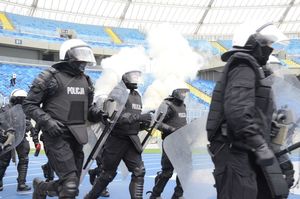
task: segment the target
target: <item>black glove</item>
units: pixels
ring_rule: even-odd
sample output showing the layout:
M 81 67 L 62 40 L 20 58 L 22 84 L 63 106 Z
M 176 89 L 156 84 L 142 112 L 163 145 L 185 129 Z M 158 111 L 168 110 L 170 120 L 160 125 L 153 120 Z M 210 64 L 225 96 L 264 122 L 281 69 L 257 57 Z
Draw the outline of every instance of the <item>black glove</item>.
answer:
M 164 123 L 161 123 L 159 127 L 159 128 L 162 132 L 163 133 L 167 133 L 168 134 L 173 132 L 176 131 L 176 128 L 173 127 Z
M 286 161 L 282 163 L 280 163 L 280 166 L 287 182 L 289 188 L 293 186 L 295 180 L 294 178 L 294 174 L 295 172 L 293 168 L 293 165 L 289 159 L 288 161 Z
M 26 130 L 25 131 L 27 132 L 31 130 L 31 128 L 33 128 L 31 121 L 28 119 L 26 119 Z
M 271 133 L 270 134 L 271 138 L 275 138 L 278 134 L 280 130 L 280 128 L 277 122 L 276 121 L 272 121 L 271 126 Z
M 50 121 L 49 119 L 44 127 L 45 132 L 49 134 L 52 137 L 59 136 L 64 133 L 63 132 L 63 131 L 61 127 L 65 126 L 60 122 L 56 120 L 52 119 L 50 119 Z
M 150 126 L 152 120 L 152 116 L 151 113 L 143 113 L 145 114 L 141 114 L 138 120 L 138 121 L 142 123 L 146 126 Z
M 254 152 L 256 157 L 256 163 L 259 165 L 263 166 L 267 166 L 272 165 L 275 157 L 273 152 L 268 146 L 265 142 L 264 144 L 263 144 L 256 148 Z

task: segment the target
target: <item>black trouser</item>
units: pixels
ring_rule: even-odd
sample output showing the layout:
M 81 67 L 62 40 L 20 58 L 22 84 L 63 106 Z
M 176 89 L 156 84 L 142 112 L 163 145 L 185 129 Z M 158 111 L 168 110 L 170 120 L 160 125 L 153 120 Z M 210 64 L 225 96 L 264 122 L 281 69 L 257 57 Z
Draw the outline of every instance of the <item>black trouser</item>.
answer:
M 17 167 L 18 173 L 18 179 L 17 177 L 18 184 L 25 184 L 26 180 L 29 159 L 28 156 L 30 150 L 30 146 L 29 143 L 25 137 L 17 147 L 16 146 L 16 151 L 19 159 Z M 0 157 L 0 180 L 2 180 L 4 176 L 6 170 L 9 165 L 12 155 L 11 151 Z
M 174 168 L 172 164 L 164 150 L 163 148 L 161 160 L 162 171 L 157 173 L 157 175 L 155 179 L 155 184 L 153 188 L 151 197 L 156 198 L 154 197 L 159 197 L 163 191 L 167 183 L 172 176 L 173 174 Z M 176 186 L 174 189 L 174 196 L 179 197 L 183 196 L 183 190 L 180 182 L 178 178 L 178 176 L 176 176 Z
M 137 151 L 134 145 L 130 139 L 126 136 L 122 137 L 114 136 L 111 135 L 106 142 L 104 148 L 101 159 L 102 163 L 102 170 L 94 185 L 92 189 L 86 198 L 96 198 L 100 196 L 100 194 L 105 188 L 113 179 L 115 177 L 118 166 L 121 160 L 123 160 L 129 171 L 132 172 L 131 181 L 129 188 L 132 199 L 138 198 L 142 198 L 141 193 L 142 195 L 144 180 L 145 170 L 143 164 L 141 153 Z
M 244 150 L 232 147 L 230 147 L 228 143 L 223 146 L 223 143 L 216 142 L 211 144 L 210 150 L 214 153 L 216 153 L 212 159 L 215 166 L 215 169 L 213 173 L 215 179 L 217 192 L 217 199 L 272 199 L 269 188 L 260 168 L 255 164 L 255 158 L 253 154 Z
M 54 137 L 48 136 L 47 132 L 43 133 L 43 139 L 46 149 L 46 154 L 48 158 L 50 164 L 53 169 L 57 175 L 59 179 L 54 183 L 50 184 L 58 184 L 57 191 L 60 198 L 75 198 L 78 194 L 79 190 L 78 189 L 79 184 L 79 180 L 83 164 L 84 155 L 82 150 L 83 146 L 79 144 L 73 135 L 68 130 L 64 130 L 64 133 L 60 136 Z M 55 188 L 54 187 L 50 187 L 51 191 Z M 74 184 L 76 185 L 74 189 Z M 42 191 L 47 191 L 46 189 Z M 76 189 L 76 191 L 73 190 Z

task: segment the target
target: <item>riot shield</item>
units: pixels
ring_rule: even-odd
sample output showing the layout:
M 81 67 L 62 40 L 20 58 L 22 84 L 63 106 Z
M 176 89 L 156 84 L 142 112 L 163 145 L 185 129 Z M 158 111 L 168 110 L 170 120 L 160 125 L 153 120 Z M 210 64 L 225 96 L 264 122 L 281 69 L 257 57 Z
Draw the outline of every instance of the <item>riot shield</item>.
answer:
M 199 195 L 201 195 L 201 199 L 206 199 L 213 198 L 215 191 L 213 187 L 214 181 L 212 173 L 213 166 L 209 156 L 206 149 L 207 141 L 207 134 L 205 129 L 207 117 L 206 111 L 201 117 L 192 121 L 188 124 L 184 126 L 165 138 L 163 142 L 163 147 L 175 170 L 178 176 L 183 188 L 184 192 L 184 197 L 191 199 L 199 199 Z
M 105 125 L 101 123 L 90 125 L 88 128 L 88 143 L 84 145 L 83 149 L 85 156 L 85 158 L 81 175 L 80 182 L 81 182 L 88 171 L 91 165 L 103 147 L 104 144 L 114 126 L 120 115 L 127 101 L 128 97 L 128 92 L 125 84 L 121 80 L 118 85 L 114 87 L 103 104 L 103 108 L 108 114 L 108 121 Z
M 286 118 L 292 121 L 287 126 L 288 131 L 284 134 L 279 134 L 282 138 L 282 142 L 281 151 L 276 153 L 278 157 L 288 153 L 293 163 L 295 171 L 294 177 L 296 181 L 290 191 L 290 192 L 299 194 L 300 192 L 299 184 L 300 180 L 300 165 L 298 159 L 300 152 L 299 148 L 300 146 L 300 135 L 299 131 L 300 121 L 300 83 L 296 76 L 289 73 L 285 71 L 280 71 L 275 75 L 273 75 L 267 78 L 272 82 L 272 87 L 277 108 L 278 109 L 284 109 L 289 110 L 292 114 Z
M 272 82 L 272 88 L 274 96 L 274 101 L 276 105 L 277 110 L 279 109 L 283 109 L 290 110 L 291 112 L 290 116 L 288 116 L 288 120 L 290 120 L 289 129 L 286 136 L 284 137 L 285 141 L 284 145 L 288 145 L 293 144 L 297 139 L 299 142 L 299 137 L 296 133 L 295 129 L 298 125 L 299 127 L 300 119 L 300 83 L 294 75 L 287 74 L 278 76 L 276 75 L 272 75 L 266 79 Z
M 150 126 L 151 126 L 150 129 L 144 132 L 139 133 L 139 138 L 140 138 L 143 149 L 144 150 L 149 142 L 151 138 L 153 133 L 156 131 L 157 131 L 158 126 L 159 126 L 164 118 L 167 112 L 168 106 L 165 101 L 163 101 L 155 112 L 154 115 L 153 119 Z
M 6 153 L 14 148 L 20 144 L 24 137 L 26 127 L 26 123 L 25 121 L 26 117 L 23 111 L 22 106 L 18 104 L 8 109 L 0 114 L 0 129 L 2 129 L 3 136 L 6 137 L 4 143 L 1 143 L 0 154 L 0 156 Z

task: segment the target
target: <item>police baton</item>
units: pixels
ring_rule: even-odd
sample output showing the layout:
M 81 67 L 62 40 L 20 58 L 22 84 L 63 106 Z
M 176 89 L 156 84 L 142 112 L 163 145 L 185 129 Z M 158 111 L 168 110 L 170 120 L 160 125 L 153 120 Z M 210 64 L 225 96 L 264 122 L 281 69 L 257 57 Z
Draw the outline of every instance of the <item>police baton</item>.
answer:
M 148 142 L 153 130 L 157 125 L 161 118 L 163 114 L 163 112 L 160 112 L 158 116 L 155 120 L 153 124 L 149 130 L 145 130 L 147 131 L 147 133 L 145 137 L 141 143 L 143 149 L 145 149 L 146 146 Z
M 300 142 L 295 142 L 297 143 L 293 144 L 290 146 L 282 150 L 275 154 L 277 158 L 278 157 L 279 157 L 287 153 L 289 153 L 294 150 L 298 148 L 300 148 Z

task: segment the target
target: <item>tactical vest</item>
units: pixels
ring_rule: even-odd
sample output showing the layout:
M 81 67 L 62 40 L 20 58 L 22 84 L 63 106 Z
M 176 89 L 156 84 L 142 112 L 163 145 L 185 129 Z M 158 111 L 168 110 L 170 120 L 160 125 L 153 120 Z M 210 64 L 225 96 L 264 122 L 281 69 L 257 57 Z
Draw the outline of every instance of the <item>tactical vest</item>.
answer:
M 129 93 L 127 101 L 121 114 L 128 113 L 134 114 L 141 115 L 142 107 L 142 103 L 140 94 L 136 91 L 134 90 Z M 138 121 L 133 122 L 135 123 L 129 124 L 120 124 L 117 122 L 113 130 L 112 134 L 119 135 L 137 135 L 140 129 L 140 125 Z
M 271 125 L 272 115 L 274 109 L 273 98 L 273 94 L 271 88 L 271 83 L 266 81 L 263 71 L 258 68 L 260 67 L 254 58 L 250 55 L 242 52 L 238 52 L 231 56 L 231 57 L 225 66 L 220 81 L 218 81 L 214 89 L 213 93 L 209 112 L 206 127 L 209 141 L 219 140 L 223 136 L 219 136 L 221 133 L 221 125 L 226 122 L 226 118 L 224 116 L 224 94 L 227 82 L 227 78 L 228 74 L 233 67 L 243 63 L 246 64 L 253 69 L 256 75 L 255 103 L 256 105 L 256 114 L 254 120 L 255 122 L 264 133 L 263 135 L 267 142 L 269 142 L 270 138 Z
M 186 107 L 184 103 L 177 105 L 172 102 L 168 100 L 165 100 L 168 107 L 169 108 L 172 110 L 171 114 L 173 114 L 169 117 L 165 117 L 167 118 L 162 121 L 162 122 L 177 129 L 182 127 L 183 126 L 187 124 L 187 116 Z M 168 133 L 164 132 L 163 135 L 163 139 L 171 133 Z
M 55 94 L 48 99 L 47 98 L 43 104 L 43 110 L 49 114 L 53 118 L 67 125 L 76 124 L 84 124 L 87 118 L 88 106 L 88 96 L 89 86 L 86 75 L 74 76 L 70 76 L 69 74 L 61 72 L 57 72 L 52 74 L 56 80 L 58 84 L 58 88 Z

